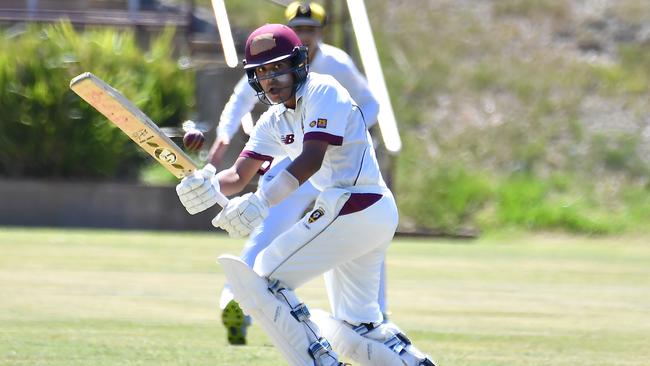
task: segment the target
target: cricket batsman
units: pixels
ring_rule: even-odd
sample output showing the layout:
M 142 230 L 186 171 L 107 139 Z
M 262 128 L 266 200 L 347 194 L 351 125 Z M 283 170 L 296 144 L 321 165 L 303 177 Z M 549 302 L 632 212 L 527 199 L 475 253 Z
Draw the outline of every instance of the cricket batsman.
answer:
M 433 362 L 413 345 L 401 330 L 392 324 L 384 324 L 377 300 L 381 265 L 398 223 L 396 204 L 381 175 L 363 115 L 347 91 L 333 77 L 309 72 L 307 65 L 307 51 L 294 31 L 285 25 L 267 24 L 252 32 L 246 42 L 244 66 L 251 87 L 272 106 L 254 127 L 249 140 L 233 166 L 216 174 L 211 164 L 183 179 L 176 190 L 181 202 L 192 215 L 213 206 L 218 192 L 231 196 L 241 191 L 267 160 L 277 156 L 289 156 L 293 162 L 255 192 L 232 198 L 211 223 L 237 237 L 246 236 L 262 222 L 271 208 L 281 202 L 308 180 L 321 191 L 312 210 L 277 238 L 257 256 L 253 269 L 236 256 L 223 256 L 219 259 L 236 300 L 267 333 L 274 344 L 292 366 L 340 366 L 339 354 L 363 366 L 434 366 Z M 332 315 L 321 311 L 311 313 L 297 297 L 294 290 L 320 274 L 324 274 Z
M 333 76 L 350 94 L 362 112 L 368 129 L 376 123 L 379 110 L 379 103 L 368 86 L 367 81 L 355 65 L 350 56 L 340 49 L 322 42 L 323 30 L 327 23 L 327 15 L 324 8 L 318 2 L 296 1 L 288 5 L 285 10 L 286 24 L 294 30 L 308 51 L 309 71 Z M 281 202 L 271 208 L 267 217 L 250 235 L 240 255 L 243 260 L 252 267 L 258 254 L 265 248 L 279 235 L 298 221 L 315 200 L 320 192 L 307 180 L 295 191 Z M 239 81 L 221 114 L 217 129 L 217 137 L 210 150 L 208 161 L 219 167 L 223 155 L 240 126 L 242 118 L 251 111 L 259 100 L 256 92 L 248 83 L 248 78 L 243 74 L 243 78 Z M 247 328 L 250 324 L 250 319 L 243 314 L 238 304 L 234 301 L 229 285 L 225 284 L 220 296 L 219 306 L 222 311 L 221 318 L 226 329 L 228 342 L 235 345 L 246 343 Z M 260 186 L 267 183 L 292 162 L 289 158 L 275 157 L 268 170 L 259 181 Z M 385 289 L 385 271 L 382 270 L 378 300 L 386 323 L 388 313 Z M 268 101 L 263 98 L 262 102 Z

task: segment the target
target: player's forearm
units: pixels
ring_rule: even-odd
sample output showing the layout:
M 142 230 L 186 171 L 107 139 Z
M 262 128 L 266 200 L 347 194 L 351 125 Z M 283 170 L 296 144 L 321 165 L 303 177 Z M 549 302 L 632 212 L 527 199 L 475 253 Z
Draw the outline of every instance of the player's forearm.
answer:
M 370 95 L 366 101 L 360 105 L 361 110 L 363 113 L 367 128 L 374 126 L 377 122 L 378 115 L 379 111 L 379 105 L 376 99 L 371 95 Z
M 230 140 L 234 136 L 239 128 L 242 118 L 253 109 L 254 103 L 245 100 L 241 100 L 242 97 L 239 97 L 233 94 L 222 112 L 217 128 L 217 136 L 227 136 Z
M 220 187 L 220 191 L 225 195 L 228 196 L 236 194 L 242 191 L 245 187 L 248 182 L 246 181 L 239 175 L 234 167 L 230 168 L 222 171 L 220 171 L 217 175 Z
M 293 175 L 299 182 L 301 184 L 308 180 L 312 176 L 320 169 L 329 143 L 322 141 L 313 141 L 306 141 L 303 145 L 303 152 L 287 167 L 287 171 Z
M 230 140 L 234 136 L 239 128 L 242 118 L 253 109 L 254 106 L 257 101 L 257 96 L 253 89 L 248 84 L 245 76 L 237 85 L 233 93 L 224 107 L 217 128 L 217 135 L 220 136 L 226 135 Z
M 339 80 L 341 84 L 345 87 L 353 98 L 358 104 L 363 113 L 366 124 L 368 128 L 376 124 L 380 106 L 377 98 L 369 87 L 367 80 L 359 71 L 350 59 L 350 62 L 348 65 L 347 72 L 343 73 Z
M 240 156 L 235 162 L 232 167 L 217 173 L 217 177 L 220 185 L 220 191 L 227 196 L 236 194 L 242 191 L 251 180 L 258 172 L 262 165 L 263 161 Z
M 301 155 L 296 158 L 287 168 L 287 172 L 291 173 L 298 181 L 301 185 L 317 172 L 320 168 L 322 161 L 318 162 L 308 159 Z
M 377 99 L 373 93 L 367 87 L 364 79 L 364 83 L 356 85 L 355 86 L 356 89 L 350 89 L 350 93 L 358 104 L 363 114 L 364 119 L 368 128 L 372 127 L 376 123 L 380 107 Z

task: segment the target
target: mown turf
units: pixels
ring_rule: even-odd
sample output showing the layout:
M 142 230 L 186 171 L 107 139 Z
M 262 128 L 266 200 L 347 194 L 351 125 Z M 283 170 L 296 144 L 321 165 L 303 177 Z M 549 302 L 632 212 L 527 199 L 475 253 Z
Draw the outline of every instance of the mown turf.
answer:
M 433 355 L 441 365 L 572 365 L 647 365 L 650 334 L 650 239 L 641 237 L 605 238 L 596 239 L 550 235 L 511 235 L 471 241 L 397 239 L 389 252 L 389 299 L 393 320 L 405 329 L 418 346 Z M 0 365 L 212 365 L 283 365 L 282 359 L 258 327 L 252 328 L 249 347 L 227 347 L 217 310 L 218 293 L 224 278 L 214 259 L 223 252 L 237 253 L 242 243 L 217 234 L 126 232 L 0 228 Z M 320 278 L 298 292 L 311 307 L 328 307 Z

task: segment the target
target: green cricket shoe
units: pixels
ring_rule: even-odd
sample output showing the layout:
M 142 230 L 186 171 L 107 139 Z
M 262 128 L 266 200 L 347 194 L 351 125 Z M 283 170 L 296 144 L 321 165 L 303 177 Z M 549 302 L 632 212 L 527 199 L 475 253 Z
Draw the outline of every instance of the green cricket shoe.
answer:
M 250 317 L 244 314 L 238 303 L 234 300 L 231 300 L 222 311 L 222 322 L 227 331 L 227 338 L 230 345 L 246 345 L 246 340 L 247 329 L 251 322 Z

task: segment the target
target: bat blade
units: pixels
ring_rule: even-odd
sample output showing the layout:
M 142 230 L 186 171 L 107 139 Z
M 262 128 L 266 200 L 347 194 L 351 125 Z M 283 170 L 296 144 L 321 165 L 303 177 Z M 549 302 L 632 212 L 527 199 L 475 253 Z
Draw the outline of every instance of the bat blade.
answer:
M 70 88 L 77 94 L 106 117 L 110 121 L 118 127 L 143 149 L 153 157 L 169 171 L 177 177 L 182 178 L 190 174 L 197 169 L 197 165 L 183 152 L 181 148 L 168 138 L 153 121 L 119 92 L 108 84 L 91 73 L 87 72 L 74 78 L 70 83 Z

